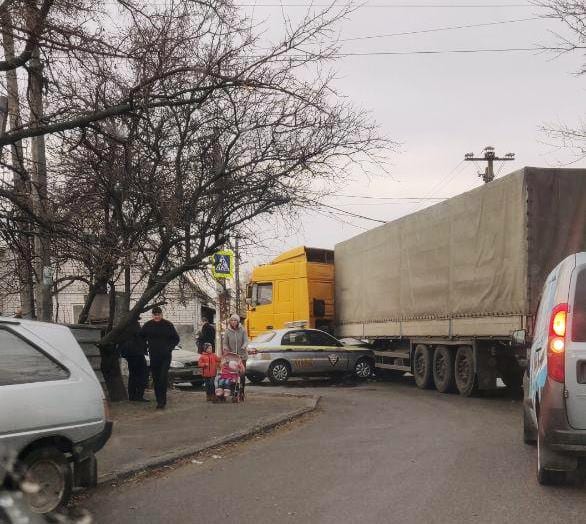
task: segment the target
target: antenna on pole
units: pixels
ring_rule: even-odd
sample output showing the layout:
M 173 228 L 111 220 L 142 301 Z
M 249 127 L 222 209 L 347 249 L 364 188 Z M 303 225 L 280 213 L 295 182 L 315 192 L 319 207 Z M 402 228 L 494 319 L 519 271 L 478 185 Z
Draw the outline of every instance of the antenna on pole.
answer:
M 478 176 L 482 178 L 485 183 L 493 181 L 495 177 L 494 172 L 494 161 L 510 161 L 515 160 L 515 153 L 508 153 L 503 157 L 496 156 L 494 147 L 488 146 L 483 149 L 484 157 L 475 157 L 474 153 L 469 153 L 465 154 L 464 159 L 466 161 L 484 161 L 488 163 L 484 173 L 479 173 Z

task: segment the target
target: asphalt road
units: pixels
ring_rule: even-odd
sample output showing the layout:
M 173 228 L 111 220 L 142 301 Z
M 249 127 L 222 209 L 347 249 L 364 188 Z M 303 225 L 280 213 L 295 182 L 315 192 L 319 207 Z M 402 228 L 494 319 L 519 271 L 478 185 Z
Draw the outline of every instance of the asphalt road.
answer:
M 403 378 L 402 382 L 370 383 L 352 387 L 312 387 L 306 383 L 286 388 L 290 391 L 319 392 L 323 396 L 319 413 L 303 423 L 224 452 L 220 458 L 207 457 L 201 465 L 192 463 L 139 482 L 101 489 L 84 502 L 100 523 L 259 523 L 292 522 L 315 523 L 517 523 L 584 522 L 586 518 L 586 486 L 540 487 L 535 480 L 535 448 L 523 445 L 521 438 L 521 402 L 505 395 L 488 398 L 466 398 L 418 390 Z

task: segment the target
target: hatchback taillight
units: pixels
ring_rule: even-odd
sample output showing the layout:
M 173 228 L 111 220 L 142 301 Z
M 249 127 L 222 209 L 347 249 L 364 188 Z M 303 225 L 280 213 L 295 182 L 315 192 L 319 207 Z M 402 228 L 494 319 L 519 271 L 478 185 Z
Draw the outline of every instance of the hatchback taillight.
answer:
M 548 375 L 552 380 L 563 383 L 565 380 L 565 340 L 567 320 L 568 306 L 567 302 L 557 305 L 552 312 L 549 327 L 549 333 L 547 351 L 548 358 L 547 363 Z

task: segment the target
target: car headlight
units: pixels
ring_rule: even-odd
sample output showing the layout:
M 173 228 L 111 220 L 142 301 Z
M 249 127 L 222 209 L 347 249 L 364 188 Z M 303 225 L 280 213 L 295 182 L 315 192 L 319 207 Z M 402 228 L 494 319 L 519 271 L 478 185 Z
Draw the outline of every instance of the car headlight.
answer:
M 176 369 L 185 367 L 185 364 L 181 362 L 177 361 L 171 361 L 170 367 Z

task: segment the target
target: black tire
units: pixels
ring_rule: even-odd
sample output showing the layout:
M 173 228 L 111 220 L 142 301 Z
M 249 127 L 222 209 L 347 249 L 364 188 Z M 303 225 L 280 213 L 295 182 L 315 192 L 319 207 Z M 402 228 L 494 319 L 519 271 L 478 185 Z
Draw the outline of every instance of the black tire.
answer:
M 281 385 L 286 383 L 290 377 L 291 371 L 290 365 L 286 361 L 282 360 L 278 360 L 270 364 L 267 375 L 270 382 L 274 385 Z
M 567 483 L 567 472 L 563 471 L 545 469 L 542 458 L 546 452 L 538 431 L 537 440 L 537 479 L 539 484 L 548 486 L 555 485 L 561 485 Z
M 455 379 L 457 388 L 460 395 L 467 397 L 471 396 L 477 391 L 477 379 L 474 367 L 474 357 L 472 348 L 469 346 L 462 346 L 458 348 L 455 356 L 454 369 Z
M 246 378 L 253 384 L 258 384 L 262 382 L 263 382 L 266 377 L 263 375 L 246 375 Z
M 373 373 L 374 368 L 373 363 L 370 359 L 366 358 L 360 358 L 356 363 L 354 369 L 354 377 L 360 380 L 365 380 L 371 377 Z
M 440 346 L 435 349 L 433 357 L 433 380 L 437 390 L 442 393 L 449 393 L 455 391 L 456 387 L 454 372 L 454 352 L 445 346 Z
M 523 440 L 525 444 L 535 445 L 537 441 L 537 433 L 526 407 L 524 405 L 523 410 Z
M 413 357 L 413 373 L 417 387 L 421 389 L 429 389 L 433 386 L 432 365 L 432 359 L 431 350 L 426 346 L 421 344 L 416 346 Z
M 51 512 L 67 504 L 71 496 L 72 488 L 72 470 L 65 455 L 55 448 L 43 447 L 32 451 L 23 458 L 22 463 L 24 468 L 25 478 L 29 481 L 39 485 L 40 489 L 37 493 L 26 493 L 27 501 L 35 513 L 43 514 Z

